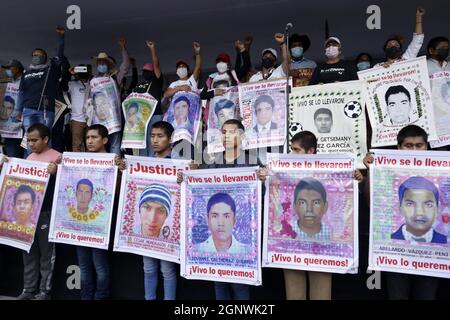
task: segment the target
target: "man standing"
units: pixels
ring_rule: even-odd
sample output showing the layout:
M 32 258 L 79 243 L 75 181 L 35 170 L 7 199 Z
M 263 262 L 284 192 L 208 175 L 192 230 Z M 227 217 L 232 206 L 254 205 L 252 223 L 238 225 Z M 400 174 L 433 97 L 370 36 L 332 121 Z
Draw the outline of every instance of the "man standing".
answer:
M 389 272 L 385 272 L 387 283 L 388 298 L 391 300 L 405 300 L 409 299 L 424 300 L 435 300 L 439 283 L 439 278 L 433 277 Z M 422 128 L 415 125 L 408 125 L 400 130 L 397 136 L 397 149 L 402 150 L 428 150 L 428 135 Z M 368 204 L 370 204 L 370 176 L 368 173 L 365 183 L 364 193 Z M 369 170 L 369 165 L 375 161 L 372 154 L 368 153 L 363 160 L 365 165 Z
M 57 92 L 57 88 L 61 74 L 61 65 L 64 54 L 64 35 L 65 31 L 63 27 L 58 27 L 56 31 L 58 35 L 58 48 L 57 57 L 51 58 L 48 64 L 47 52 L 40 48 L 34 49 L 32 53 L 32 62 L 28 70 L 24 73 L 19 89 L 19 96 L 15 108 L 17 121 L 21 121 L 23 115 L 23 127 L 27 133 L 29 127 L 36 123 L 40 123 L 45 124 L 50 131 L 54 123 L 55 111 L 55 100 Z
M 110 288 L 110 268 L 108 258 L 108 250 L 78 246 L 76 248 L 81 274 L 81 300 L 103 300 L 109 298 Z M 106 146 L 108 142 L 108 130 L 103 125 L 95 124 L 87 128 L 86 135 L 86 147 L 88 152 L 101 153 L 106 153 Z M 90 201 L 92 197 L 93 186 L 88 179 L 83 179 L 77 183 L 77 209 L 88 210 Z M 116 165 L 118 161 L 118 156 L 116 156 Z
M 52 277 L 54 268 L 55 254 L 55 244 L 49 242 L 48 238 L 50 219 L 55 183 L 56 163 L 60 162 L 62 154 L 48 147 L 50 131 L 44 124 L 36 123 L 29 127 L 27 131 L 27 140 L 32 152 L 27 158 L 27 160 L 46 162 L 50 164 L 48 170 L 51 175 L 43 202 L 36 228 L 35 238 L 29 253 L 23 252 L 24 272 L 24 290 L 17 300 L 28 300 L 32 299 L 41 300 L 46 300 L 50 299 L 50 293 L 52 286 Z M 39 275 L 41 277 L 39 282 Z
M 156 50 L 155 42 L 146 40 L 146 44 L 150 51 L 151 55 L 151 63 L 146 63 L 143 67 L 142 72 L 142 76 L 145 80 L 134 88 L 132 92 L 143 93 L 148 93 L 158 101 L 154 112 L 148 124 L 148 128 L 152 128 L 153 124 L 163 119 L 163 115 L 166 110 L 162 109 L 161 100 L 163 92 L 163 84 L 164 78 L 161 70 L 158 56 Z M 141 156 L 154 156 L 154 150 L 152 149 L 150 141 L 147 141 L 147 148 L 138 150 Z M 148 140 L 148 135 L 146 139 Z

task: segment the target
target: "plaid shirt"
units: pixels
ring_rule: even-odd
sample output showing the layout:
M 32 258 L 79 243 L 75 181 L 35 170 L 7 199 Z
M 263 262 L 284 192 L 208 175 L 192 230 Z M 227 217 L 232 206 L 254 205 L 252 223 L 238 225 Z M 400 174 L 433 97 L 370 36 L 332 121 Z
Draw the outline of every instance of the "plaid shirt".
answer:
M 325 224 L 321 224 L 321 231 L 313 236 L 310 236 L 301 230 L 298 223 L 298 219 L 293 225 L 293 230 L 295 231 L 297 235 L 296 239 L 306 240 L 313 241 L 311 240 L 322 241 L 330 241 L 331 239 L 331 230 L 329 226 Z

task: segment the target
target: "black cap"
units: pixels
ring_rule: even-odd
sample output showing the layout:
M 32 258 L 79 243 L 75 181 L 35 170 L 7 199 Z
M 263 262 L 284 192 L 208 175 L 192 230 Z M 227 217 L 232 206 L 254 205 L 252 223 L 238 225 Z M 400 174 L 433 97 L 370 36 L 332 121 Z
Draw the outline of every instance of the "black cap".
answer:
M 6 68 L 16 67 L 22 70 L 24 70 L 24 68 L 20 61 L 13 59 L 9 61 L 6 65 L 2 65 L 2 68 L 8 69 Z

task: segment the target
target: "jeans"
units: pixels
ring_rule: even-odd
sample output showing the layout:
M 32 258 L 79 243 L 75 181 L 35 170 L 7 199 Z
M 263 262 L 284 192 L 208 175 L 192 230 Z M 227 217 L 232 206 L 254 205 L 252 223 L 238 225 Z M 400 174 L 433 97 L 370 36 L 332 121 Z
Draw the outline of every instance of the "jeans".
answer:
M 219 282 L 214 282 L 215 290 L 216 300 L 249 300 L 250 298 L 249 286 L 244 284 L 229 283 Z M 233 298 L 230 291 L 230 290 L 234 291 L 233 292 Z
M 161 270 L 163 275 L 164 281 L 164 300 L 175 300 L 176 296 L 177 278 L 175 263 L 163 260 L 161 260 L 149 257 L 143 257 L 144 280 L 145 294 L 145 300 L 156 300 L 156 290 L 158 282 L 158 274 L 159 264 L 161 264 Z
M 103 300 L 109 298 L 110 282 L 110 269 L 108 259 L 108 251 L 100 249 L 76 246 L 78 261 L 81 273 L 81 300 Z
M 389 300 L 407 300 L 411 299 L 416 300 L 435 300 L 437 293 L 439 281 L 439 278 L 433 277 L 389 272 L 385 272 Z
M 50 218 L 50 212 L 46 211 L 41 211 L 36 228 L 35 238 L 29 253 L 23 251 L 24 275 L 24 291 L 32 293 L 39 291 L 48 294 L 50 293 L 52 286 L 52 279 L 55 262 L 55 244 L 48 241 Z
M 46 118 L 44 122 L 44 113 L 42 110 L 38 111 L 34 109 L 24 108 L 22 113 L 23 117 L 23 125 L 25 132 L 26 135 L 28 128 L 37 123 L 41 123 L 46 125 L 49 129 L 50 131 L 50 135 L 49 139 L 51 138 L 51 132 L 55 116 L 54 112 L 52 112 L 46 111 Z M 25 151 L 25 156 L 27 156 L 31 153 L 31 149 L 29 148 Z M 51 144 L 49 140 L 49 148 L 50 146 L 51 148 Z
M 139 149 L 139 155 L 141 156 L 154 157 L 154 151 L 151 145 L 151 131 L 153 124 L 159 121 L 163 121 L 163 115 L 153 115 L 148 125 L 146 139 L 147 139 L 146 144 L 146 148 L 144 149 Z
M 23 158 L 24 154 L 24 150 L 20 145 L 21 143 L 21 139 L 11 138 L 5 138 L 4 141 L 4 152 L 8 157 Z
M 121 136 L 122 132 L 120 131 L 110 134 L 109 133 L 108 139 L 110 146 L 110 153 L 114 153 L 118 155 L 120 155 L 121 151 Z

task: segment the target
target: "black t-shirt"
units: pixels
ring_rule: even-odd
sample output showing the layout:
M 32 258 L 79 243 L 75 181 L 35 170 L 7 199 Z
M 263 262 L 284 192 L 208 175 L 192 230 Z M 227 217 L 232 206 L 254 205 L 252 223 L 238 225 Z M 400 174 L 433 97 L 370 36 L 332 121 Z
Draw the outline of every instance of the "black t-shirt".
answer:
M 328 64 L 324 62 L 318 64 L 314 71 L 310 84 L 311 85 L 322 83 L 332 83 L 337 81 L 341 81 L 339 82 L 354 80 L 358 79 L 354 62 L 340 60 L 338 63 Z
M 155 110 L 154 115 L 161 115 L 163 114 L 161 106 L 161 101 L 163 90 L 163 75 L 161 74 L 160 78 L 156 78 L 151 81 L 145 81 L 137 85 L 133 90 L 133 92 L 138 93 L 145 93 L 147 92 L 155 98 L 158 102 L 157 106 Z

